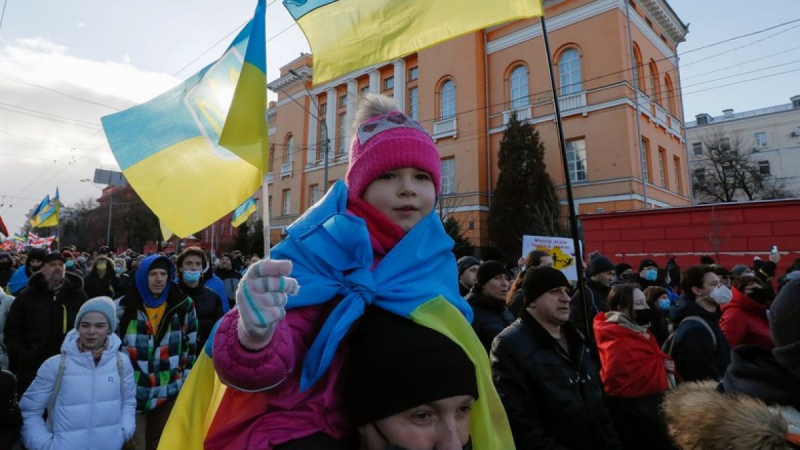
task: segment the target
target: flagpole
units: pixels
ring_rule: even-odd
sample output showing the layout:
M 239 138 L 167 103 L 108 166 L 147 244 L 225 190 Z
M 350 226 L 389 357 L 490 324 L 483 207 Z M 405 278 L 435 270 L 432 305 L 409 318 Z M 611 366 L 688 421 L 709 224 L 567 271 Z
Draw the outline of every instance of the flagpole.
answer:
M 586 340 L 590 347 L 594 346 L 594 337 L 589 333 L 590 328 L 590 312 L 585 293 L 584 284 L 584 273 L 578 227 L 567 156 L 565 138 L 557 88 L 555 81 L 553 65 L 549 41 L 544 15 L 541 15 L 540 20 L 547 59 L 553 99 L 556 129 L 559 143 L 566 187 L 570 229 L 575 249 L 575 262 L 577 270 L 579 296 L 584 312 L 586 332 Z
M 268 182 L 267 178 L 269 173 L 262 173 L 262 219 L 263 225 L 264 247 L 264 259 L 270 259 L 270 220 Z

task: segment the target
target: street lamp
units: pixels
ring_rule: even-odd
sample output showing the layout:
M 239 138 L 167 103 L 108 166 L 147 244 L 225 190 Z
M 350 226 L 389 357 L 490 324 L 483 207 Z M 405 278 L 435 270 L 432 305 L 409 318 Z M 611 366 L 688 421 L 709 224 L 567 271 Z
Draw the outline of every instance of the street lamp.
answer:
M 327 121 L 322 119 L 319 105 L 316 101 L 314 95 L 309 90 L 305 84 L 305 77 L 292 69 L 289 69 L 288 72 L 302 80 L 302 85 L 309 97 L 317 112 L 316 118 L 323 126 L 325 131 L 324 154 L 324 191 L 326 194 L 328 187 L 329 155 L 329 146 L 330 138 L 329 131 L 327 127 Z M 299 104 L 297 101 L 284 91 L 282 91 L 294 101 Z M 308 113 L 314 116 L 311 112 Z
M 107 227 L 106 246 L 111 248 L 110 233 L 111 235 L 111 221 L 113 209 L 113 195 L 109 194 L 109 207 L 108 214 Z M 92 183 L 93 186 L 103 191 L 103 189 L 95 184 L 92 180 L 88 179 L 81 179 L 80 182 L 85 182 Z

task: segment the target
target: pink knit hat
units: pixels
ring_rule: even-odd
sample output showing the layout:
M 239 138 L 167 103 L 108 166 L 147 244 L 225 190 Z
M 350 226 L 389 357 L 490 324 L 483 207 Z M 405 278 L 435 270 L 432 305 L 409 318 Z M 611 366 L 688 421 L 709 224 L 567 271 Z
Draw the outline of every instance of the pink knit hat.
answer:
M 380 176 L 392 170 L 407 167 L 414 167 L 431 175 L 438 198 L 441 186 L 441 164 L 438 151 L 431 137 L 420 124 L 398 111 L 394 111 L 367 120 L 360 124 L 351 147 L 349 168 L 346 177 L 350 198 L 361 198 L 370 184 Z

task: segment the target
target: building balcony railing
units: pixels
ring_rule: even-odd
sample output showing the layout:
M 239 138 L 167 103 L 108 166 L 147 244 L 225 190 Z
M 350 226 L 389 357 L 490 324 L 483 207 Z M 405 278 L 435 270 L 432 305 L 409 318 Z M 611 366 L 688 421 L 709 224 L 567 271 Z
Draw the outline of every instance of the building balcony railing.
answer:
M 658 105 L 655 105 L 656 115 L 656 119 L 665 125 L 665 127 L 666 127 L 668 119 L 667 118 L 668 115 L 665 109 Z
M 671 116 L 670 117 L 670 127 L 677 135 L 682 136 L 682 126 L 679 120 Z
M 651 115 L 651 105 L 650 98 L 644 93 L 638 90 L 637 95 L 637 101 L 641 110 Z
M 582 108 L 586 106 L 587 102 L 586 95 L 585 91 L 559 97 L 559 106 L 562 111 L 567 111 Z
M 292 162 L 290 161 L 281 165 L 281 177 L 283 177 L 291 175 L 292 171 Z
M 532 110 L 531 105 L 526 105 L 524 106 L 505 111 L 503 111 L 503 124 L 506 125 L 510 122 L 512 114 L 516 114 L 517 120 L 522 121 L 528 120 L 532 118 Z
M 433 136 L 434 140 L 452 136 L 452 137 L 456 137 L 457 133 L 457 117 L 451 117 L 434 122 L 433 127 Z
M 273 173 L 271 172 L 270 171 L 267 175 L 267 183 L 269 184 L 273 183 Z

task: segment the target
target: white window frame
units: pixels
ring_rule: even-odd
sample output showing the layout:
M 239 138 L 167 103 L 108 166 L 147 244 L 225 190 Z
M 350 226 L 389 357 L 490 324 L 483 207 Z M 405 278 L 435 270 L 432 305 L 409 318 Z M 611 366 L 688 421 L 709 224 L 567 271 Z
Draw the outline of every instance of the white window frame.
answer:
M 384 79 L 384 81 L 383 86 L 384 84 L 384 90 L 389 90 L 394 88 L 394 76 L 390 76 Z
M 693 178 L 696 182 L 701 183 L 705 183 L 705 169 L 703 168 L 698 168 L 693 171 Z
M 418 66 L 415 66 L 409 69 L 409 81 L 413 81 L 418 79 L 419 77 L 419 71 Z
M 294 150 L 294 137 L 292 133 L 286 141 L 286 147 L 284 155 L 282 162 L 284 164 L 289 164 L 293 162 Z
M 562 53 L 559 59 L 560 95 L 564 96 L 581 92 L 583 89 L 582 85 L 581 60 L 580 53 L 577 49 L 571 48 Z
M 347 145 L 346 140 L 346 113 L 340 113 L 337 119 L 339 122 L 339 133 L 337 145 L 337 149 L 336 154 L 342 154 L 347 152 L 346 145 Z
M 444 195 L 455 193 L 455 160 L 454 156 L 449 158 L 445 158 L 441 160 L 441 194 Z
M 530 104 L 529 91 L 529 73 L 527 67 L 523 65 L 520 65 L 513 69 L 510 78 L 510 90 L 511 108 L 514 109 L 521 108 Z
M 418 120 L 419 112 L 419 91 L 417 87 L 409 89 L 409 117 L 415 120 Z
M 283 191 L 282 196 L 283 197 L 282 201 L 283 203 L 282 208 L 282 212 L 284 216 L 286 216 L 290 214 L 291 208 L 291 189 L 287 189 Z
M 767 136 L 766 132 L 758 132 L 754 133 L 755 147 L 760 149 L 768 147 L 768 143 Z
M 319 184 L 315 184 L 310 186 L 309 191 L 309 199 L 310 203 L 309 207 L 314 205 L 314 204 L 320 200 L 320 192 Z
M 453 80 L 449 79 L 442 84 L 442 88 L 440 94 L 440 119 L 446 119 L 455 117 L 456 114 L 455 109 L 456 106 L 455 99 L 456 88 Z
M 760 160 L 762 161 L 758 161 L 759 170 L 759 174 L 764 176 L 768 176 L 772 175 L 771 170 L 771 165 L 769 160 Z M 766 167 L 766 173 L 764 170 Z
M 347 107 L 348 97 L 347 93 L 343 93 L 343 94 L 339 96 L 339 100 L 338 107 L 340 108 Z
M 703 154 L 703 146 L 702 142 L 694 142 L 693 144 L 692 142 L 693 155 L 696 156 L 702 156 Z
M 575 182 L 583 182 L 588 180 L 588 167 L 586 155 L 586 143 L 585 139 L 575 139 L 566 142 L 567 149 L 567 159 L 570 181 Z

